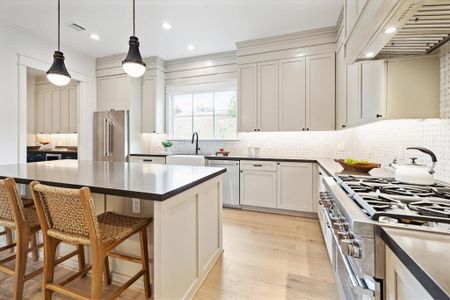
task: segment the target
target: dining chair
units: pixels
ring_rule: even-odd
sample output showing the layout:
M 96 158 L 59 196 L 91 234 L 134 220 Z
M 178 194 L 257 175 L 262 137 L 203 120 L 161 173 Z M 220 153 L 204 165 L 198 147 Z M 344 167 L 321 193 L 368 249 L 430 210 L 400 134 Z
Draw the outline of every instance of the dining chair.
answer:
M 27 281 L 42 273 L 43 267 L 39 268 L 26 275 L 26 270 L 28 253 L 32 252 L 32 257 L 35 262 L 39 259 L 39 250 L 44 244 L 37 244 L 37 235 L 40 229 L 40 225 L 35 207 L 31 199 L 21 199 L 16 183 L 13 178 L 8 178 L 0 181 L 0 225 L 6 229 L 0 235 L 5 235 L 7 245 L 0 247 L 0 253 L 9 250 L 10 253 L 15 251 L 15 253 L 9 255 L 4 258 L 0 259 L 0 272 L 14 276 L 13 299 L 18 300 L 22 299 L 24 284 Z M 84 247 L 80 246 L 76 250 L 56 260 L 57 265 L 58 264 L 78 254 L 80 268 L 84 268 Z M 7 264 L 15 259 L 15 267 L 13 268 Z M 15 243 L 13 240 L 13 232 L 15 232 Z
M 44 241 L 44 272 L 43 291 L 44 299 L 50 299 L 54 292 L 76 299 L 101 299 L 102 293 L 103 274 L 107 284 L 111 284 L 111 277 L 109 266 L 108 257 L 124 260 L 129 262 L 141 264 L 141 270 L 111 294 L 107 299 L 115 299 L 142 276 L 144 278 L 145 298 L 151 298 L 151 290 L 149 266 L 147 228 L 152 222 L 153 218 L 140 218 L 121 215 L 111 212 L 106 212 L 97 216 L 90 190 L 87 186 L 80 189 L 72 189 L 56 187 L 41 184 L 36 181 L 30 184 L 40 224 L 42 229 Z M 92 257 L 92 263 L 83 270 L 58 283 L 54 281 L 55 255 L 55 248 L 61 242 L 86 245 L 91 247 Z M 119 245 L 138 232 L 140 236 L 140 242 L 141 258 L 112 251 Z M 89 296 L 84 295 L 80 292 L 66 286 L 71 281 L 85 274 L 92 269 L 91 287 Z

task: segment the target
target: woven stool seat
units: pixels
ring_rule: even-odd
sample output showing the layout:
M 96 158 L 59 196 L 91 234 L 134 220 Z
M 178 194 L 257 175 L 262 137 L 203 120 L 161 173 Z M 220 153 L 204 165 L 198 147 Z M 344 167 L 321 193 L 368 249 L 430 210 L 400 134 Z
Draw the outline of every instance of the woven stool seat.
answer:
M 25 216 L 26 221 L 30 229 L 34 229 L 38 230 L 40 225 L 35 207 L 34 206 L 26 206 L 23 208 L 23 212 Z M 9 228 L 14 230 L 15 228 L 14 220 L 12 220 L 4 219 L 0 218 L 0 226 L 2 226 L 6 228 Z
M 153 219 L 132 217 L 116 214 L 112 212 L 105 212 L 97 217 L 100 235 L 102 243 L 109 243 L 118 241 L 147 226 L 152 222 Z M 90 245 L 91 243 L 89 236 L 87 236 L 76 234 L 72 234 L 55 229 L 48 229 L 48 235 L 57 239 L 79 244 Z

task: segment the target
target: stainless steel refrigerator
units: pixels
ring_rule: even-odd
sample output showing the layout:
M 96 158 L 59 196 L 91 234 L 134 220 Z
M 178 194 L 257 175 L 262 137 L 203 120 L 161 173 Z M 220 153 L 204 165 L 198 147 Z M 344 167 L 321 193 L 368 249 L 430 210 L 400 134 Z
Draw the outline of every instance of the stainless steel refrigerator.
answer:
M 129 150 L 129 111 L 106 111 L 104 112 L 94 112 L 94 159 L 98 161 L 109 161 L 124 162 L 128 160 Z

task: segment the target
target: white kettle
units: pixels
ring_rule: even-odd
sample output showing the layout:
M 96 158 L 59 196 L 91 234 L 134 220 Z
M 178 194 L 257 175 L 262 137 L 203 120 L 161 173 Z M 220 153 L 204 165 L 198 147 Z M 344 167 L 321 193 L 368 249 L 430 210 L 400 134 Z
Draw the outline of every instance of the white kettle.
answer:
M 411 163 L 407 164 L 398 164 L 396 159 L 389 165 L 395 169 L 395 179 L 400 182 L 409 184 L 422 185 L 432 185 L 435 183 L 434 176 L 434 169 L 437 159 L 435 155 L 431 150 L 421 147 L 408 147 L 407 150 L 417 150 L 427 154 L 431 157 L 432 161 L 432 165 L 430 167 L 416 163 L 417 157 L 411 157 Z

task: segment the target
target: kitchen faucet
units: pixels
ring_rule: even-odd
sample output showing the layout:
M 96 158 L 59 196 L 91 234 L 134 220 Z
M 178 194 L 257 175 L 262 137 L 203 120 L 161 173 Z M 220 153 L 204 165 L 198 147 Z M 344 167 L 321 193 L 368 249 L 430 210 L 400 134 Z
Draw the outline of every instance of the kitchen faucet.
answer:
M 194 144 L 194 138 L 195 140 L 195 153 L 197 156 L 200 149 L 198 145 L 198 132 L 194 132 L 192 136 L 191 144 Z

